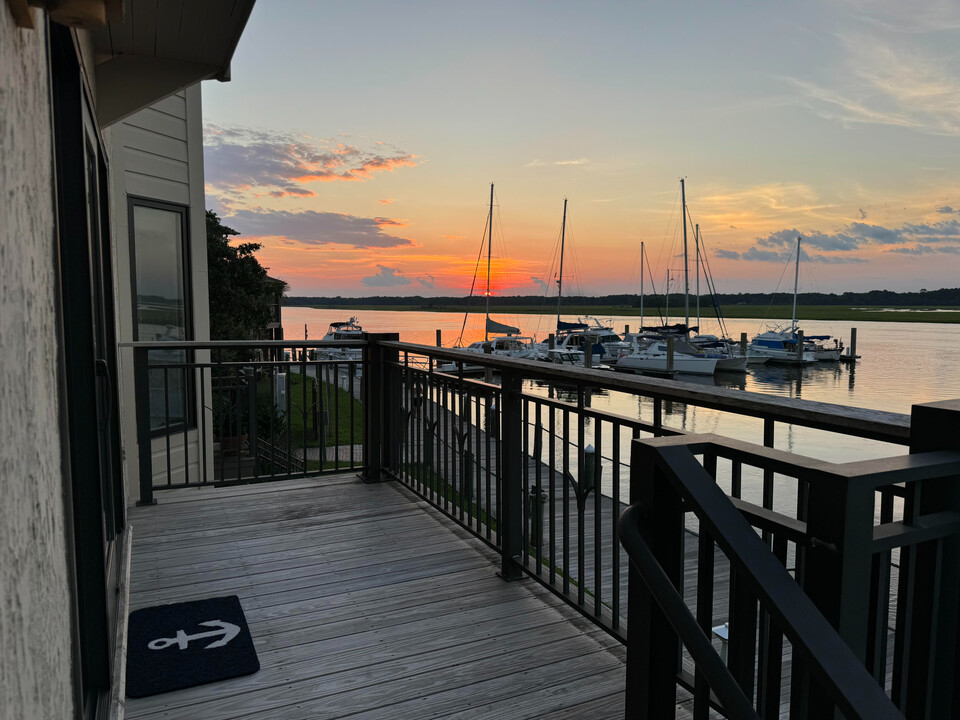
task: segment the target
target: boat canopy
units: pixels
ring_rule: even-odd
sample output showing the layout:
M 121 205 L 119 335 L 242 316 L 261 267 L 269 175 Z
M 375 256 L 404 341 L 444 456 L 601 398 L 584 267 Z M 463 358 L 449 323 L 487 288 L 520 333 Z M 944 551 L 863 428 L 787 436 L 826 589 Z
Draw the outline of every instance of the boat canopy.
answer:
M 646 332 L 650 332 L 662 334 L 685 334 L 689 332 L 697 333 L 699 330 L 699 326 L 688 327 L 684 322 L 671 325 L 651 326 L 645 326 L 641 327 L 641 331 Z
M 491 333 L 496 333 L 515 334 L 519 333 L 519 328 L 496 322 L 488 317 L 486 320 L 486 332 Z
M 578 322 L 573 323 L 557 320 L 557 331 L 567 331 L 585 329 L 589 327 L 586 323 Z

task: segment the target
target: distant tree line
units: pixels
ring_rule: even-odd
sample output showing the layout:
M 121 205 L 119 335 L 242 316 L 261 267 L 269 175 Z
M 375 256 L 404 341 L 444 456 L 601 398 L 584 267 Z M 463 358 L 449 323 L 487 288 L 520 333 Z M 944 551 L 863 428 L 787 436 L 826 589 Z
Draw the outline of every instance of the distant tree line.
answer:
M 800 293 L 797 300 L 799 305 L 877 306 L 960 306 L 960 288 L 946 288 L 935 290 L 921 290 L 917 292 L 897 292 L 886 290 L 874 290 L 866 292 L 824 293 Z M 284 304 L 292 306 L 318 305 L 340 307 L 387 306 L 448 310 L 483 307 L 486 299 L 475 297 L 374 296 L 370 297 L 344 297 L 302 296 L 284 298 Z M 601 296 L 573 296 L 563 298 L 564 306 L 575 308 L 609 306 L 636 307 L 640 304 L 639 294 L 618 294 Z M 747 305 L 790 304 L 793 295 L 781 293 L 729 293 L 716 295 L 716 300 L 721 306 L 742 304 Z M 556 299 L 529 295 L 525 296 L 495 296 L 490 298 L 490 307 L 543 306 L 549 309 L 555 307 Z M 644 298 L 644 304 L 652 309 L 665 304 L 665 296 L 648 294 Z M 671 293 L 668 303 L 672 309 L 683 304 L 683 294 Z M 701 304 L 711 305 L 710 296 L 701 295 Z

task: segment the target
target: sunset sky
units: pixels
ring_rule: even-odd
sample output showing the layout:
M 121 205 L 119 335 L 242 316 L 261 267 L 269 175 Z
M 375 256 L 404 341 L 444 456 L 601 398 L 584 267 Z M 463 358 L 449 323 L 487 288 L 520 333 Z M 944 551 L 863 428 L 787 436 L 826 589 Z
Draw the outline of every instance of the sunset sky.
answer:
M 658 290 L 666 274 L 682 272 L 678 178 L 685 177 L 691 220 L 699 224 L 718 291 L 768 291 L 793 285 L 785 264 L 798 234 L 804 236 L 801 291 L 914 290 L 960 286 L 960 6 L 951 0 L 779 2 L 342 2 L 260 0 L 234 55 L 231 82 L 204 84 L 206 200 L 228 225 L 264 245 L 258 255 L 271 274 L 289 281 L 291 295 L 463 295 L 469 291 L 486 224 L 490 182 L 496 189 L 492 284 L 496 294 L 555 294 L 556 258 L 564 196 L 569 202 L 564 283 L 571 293 L 598 294 L 640 291 L 639 243 L 643 240 Z

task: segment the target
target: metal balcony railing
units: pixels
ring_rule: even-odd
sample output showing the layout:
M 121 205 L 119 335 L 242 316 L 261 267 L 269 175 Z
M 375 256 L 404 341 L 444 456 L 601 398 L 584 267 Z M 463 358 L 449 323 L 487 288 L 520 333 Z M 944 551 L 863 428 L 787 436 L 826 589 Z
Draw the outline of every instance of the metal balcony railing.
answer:
M 628 647 L 628 717 L 671 716 L 678 703 L 692 705 L 694 715 L 759 716 L 828 717 L 836 710 L 849 717 L 948 717 L 959 704 L 957 598 L 960 574 L 960 402 L 915 406 L 911 416 L 438 348 L 398 342 L 396 334 L 366 334 L 361 357 L 325 356 L 321 345 L 301 343 L 190 343 L 177 345 L 191 362 L 151 361 L 149 353 L 174 345 L 134 343 L 140 445 L 150 442 L 151 453 L 140 453 L 141 496 L 188 479 L 171 475 L 173 436 L 189 466 L 191 439 L 196 436 L 195 455 L 209 458 L 200 482 L 247 482 L 356 469 L 366 481 L 396 480 L 498 551 L 503 578 L 534 578 Z M 876 459 L 836 464 L 773 449 L 779 432 L 792 425 L 887 443 Z M 691 435 L 663 422 L 669 402 L 762 420 L 761 445 L 719 436 Z M 200 423 L 157 435 L 144 401 L 153 382 L 153 408 L 170 403 L 171 372 L 190 373 L 177 387 L 195 387 Z M 279 418 L 262 420 L 263 406 L 277 408 L 276 393 L 264 402 L 261 384 L 280 373 L 301 377 Z M 626 418 L 592 407 L 591 397 L 600 390 L 642 398 L 643 413 Z M 225 462 L 225 430 L 243 427 L 247 417 L 247 453 L 256 459 L 244 469 Z M 227 413 L 214 416 L 213 397 L 230 397 Z M 483 366 L 487 379 L 470 379 L 464 368 Z M 341 426 L 334 441 L 327 430 L 332 416 Z M 170 426 L 169 410 L 153 424 Z M 220 441 L 220 455 L 206 448 Z

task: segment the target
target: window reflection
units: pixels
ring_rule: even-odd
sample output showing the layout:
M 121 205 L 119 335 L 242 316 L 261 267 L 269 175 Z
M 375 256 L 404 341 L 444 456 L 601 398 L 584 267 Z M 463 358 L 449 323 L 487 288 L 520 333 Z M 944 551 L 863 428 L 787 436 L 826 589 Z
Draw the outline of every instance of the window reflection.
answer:
M 189 339 L 187 303 L 185 288 L 186 270 L 184 260 L 184 211 L 134 204 L 133 214 L 137 339 L 141 341 L 183 341 Z M 157 431 L 181 428 L 189 421 L 190 396 L 189 377 L 185 368 L 150 370 L 150 401 L 151 429 Z M 188 360 L 184 350 L 155 350 L 148 353 L 151 365 L 161 364 L 182 365 Z

